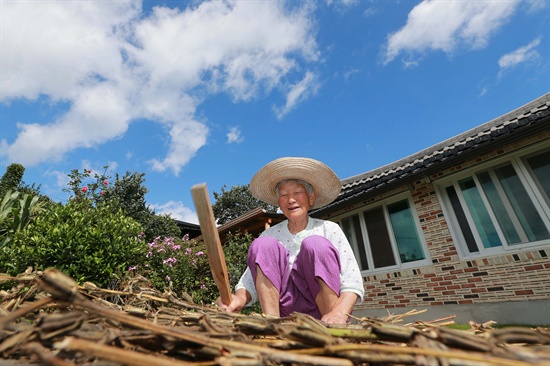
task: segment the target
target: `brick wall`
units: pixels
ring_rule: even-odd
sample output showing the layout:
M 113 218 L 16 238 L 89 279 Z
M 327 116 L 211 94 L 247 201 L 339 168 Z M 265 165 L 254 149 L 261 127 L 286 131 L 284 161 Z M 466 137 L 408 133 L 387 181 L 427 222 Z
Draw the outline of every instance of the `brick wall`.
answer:
M 550 138 L 550 131 L 545 131 L 537 135 L 500 148 L 433 175 L 427 179 L 418 180 L 414 184 L 394 190 L 368 201 L 374 202 L 396 192 L 410 189 L 433 264 L 434 265 L 365 276 L 365 299 L 358 309 L 366 309 L 412 307 L 423 307 L 432 305 L 471 304 L 475 303 L 545 299 L 550 298 L 550 247 L 527 250 L 470 260 L 461 260 L 451 236 L 433 185 L 432 181 L 471 166 L 494 158 L 515 150 Z

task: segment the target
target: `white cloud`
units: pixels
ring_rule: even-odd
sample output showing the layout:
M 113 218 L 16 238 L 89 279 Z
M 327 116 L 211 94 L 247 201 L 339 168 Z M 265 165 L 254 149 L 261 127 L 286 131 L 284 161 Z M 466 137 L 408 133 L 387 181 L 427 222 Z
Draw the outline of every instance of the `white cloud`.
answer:
M 229 131 L 226 135 L 228 144 L 233 143 L 240 143 L 244 141 L 244 139 L 241 135 L 241 130 L 237 127 L 231 127 Z
M 44 172 L 44 176 L 49 177 L 54 177 L 55 179 L 55 192 L 57 193 L 62 189 L 66 189 L 70 179 L 67 174 L 70 172 L 65 172 L 57 170 L 48 170 Z
M 103 83 L 80 91 L 78 96 L 73 99 L 73 104 L 70 110 L 55 121 L 44 125 L 33 123 L 26 124 L 18 123 L 19 133 L 15 141 L 7 149 L 10 160 L 20 162 L 24 165 L 34 165 L 44 161 L 59 161 L 67 153 L 79 147 L 92 147 L 106 141 L 120 137 L 126 132 L 130 119 L 130 107 L 126 105 L 125 97 Z
M 332 6 L 337 10 L 341 11 L 342 12 L 346 11 L 349 9 L 353 6 L 359 4 L 360 0 L 327 0 L 327 5 Z
M 158 205 L 150 205 L 151 208 L 155 210 L 155 213 L 164 215 L 165 214 L 169 214 L 171 218 L 182 221 L 195 224 L 199 223 L 197 214 L 189 208 L 185 206 L 182 202 L 178 201 L 168 201 L 167 203 Z
M 363 16 L 366 17 L 370 17 L 376 15 L 378 12 L 378 10 L 374 8 L 370 7 L 371 8 L 367 8 L 363 13 Z
M 0 86 L 0 94 L 2 101 L 18 98 L 36 99 L 40 94 L 46 95 L 53 100 L 73 100 L 83 88 L 95 83 L 95 76 L 112 80 L 120 71 L 120 47 L 123 35 L 123 28 L 140 12 L 140 3 L 135 1 L 115 2 L 110 4 L 91 2 L 49 2 L 3 1 L 1 18 L 2 26 L 2 82 Z
M 474 49 L 479 49 L 485 47 L 491 35 L 503 25 L 513 14 L 520 0 L 498 1 L 459 1 L 425 0 L 413 8 L 409 14 L 406 25 L 396 32 L 389 35 L 384 56 L 384 63 L 388 63 L 395 59 L 400 53 L 405 52 L 410 58 L 406 61 L 410 65 L 414 65 L 417 59 L 425 52 L 431 50 L 438 50 L 448 53 L 455 51 L 459 47 L 466 47 Z
M 488 84 L 481 86 L 481 90 L 479 94 L 480 97 L 483 96 L 488 93 L 489 89 L 490 89 L 490 85 Z
M 482 81 L 479 86 L 480 90 L 479 97 L 483 96 L 487 94 L 493 86 L 497 84 L 506 72 L 522 64 L 531 64 L 531 66 L 536 65 L 541 56 L 539 52 L 535 49 L 541 44 L 541 38 L 539 37 L 532 41 L 528 44 L 513 51 L 500 57 L 498 61 L 499 69 L 498 75 L 496 81 L 492 83 L 486 80 Z
M 528 7 L 528 12 L 531 13 L 539 12 L 543 10 L 548 7 L 548 0 L 527 0 L 525 1 Z
M 181 169 L 195 155 L 196 151 L 206 143 L 206 139 L 208 134 L 208 130 L 206 126 L 196 121 L 190 120 L 185 120 L 178 123 L 171 123 L 169 135 L 170 135 L 170 141 L 168 153 L 164 159 L 151 159 L 152 169 L 161 172 L 171 169 L 178 176 Z
M 291 86 L 289 92 L 287 93 L 285 105 L 282 108 L 274 107 L 276 114 L 278 119 L 281 119 L 293 109 L 301 102 L 307 99 L 318 91 L 320 85 L 316 75 L 313 73 L 308 71 L 303 79 L 299 82 Z
M 235 101 L 247 101 L 284 88 L 283 79 L 289 78 L 289 74 L 308 77 L 307 67 L 300 63 L 317 61 L 318 53 L 313 35 L 310 8 L 294 8 L 290 14 L 280 2 L 245 2 L 235 1 L 207 1 L 184 10 L 155 7 L 150 17 L 141 18 L 141 1 L 115 2 L 2 2 L 2 35 L 1 72 L 3 76 L 0 92 L 0 102 L 7 104 L 12 100 L 45 98 L 55 105 L 62 102 L 67 112 L 46 123 L 20 122 L 18 134 L 14 141 L 1 140 L 1 155 L 29 166 L 60 159 L 77 148 L 90 148 L 124 136 L 130 124 L 137 119 L 148 119 L 164 126 L 169 138 L 164 155 L 150 160 L 153 169 L 159 171 L 169 170 L 178 175 L 182 168 L 207 141 L 209 129 L 194 113 L 201 102 L 214 93 L 225 93 Z M 287 101 L 286 113 L 304 98 L 290 97 Z M 310 91 L 303 89 L 300 94 L 306 96 Z
M 345 81 L 348 82 L 350 81 L 351 77 L 355 74 L 359 73 L 360 72 L 359 69 L 355 68 L 351 68 L 344 71 L 343 76 Z
M 535 48 L 539 46 L 541 42 L 541 38 L 537 38 L 531 42 L 527 45 L 519 48 L 509 53 L 504 55 L 499 59 L 498 64 L 500 68 L 500 74 L 503 72 L 520 64 L 535 60 L 540 57 L 539 53 Z

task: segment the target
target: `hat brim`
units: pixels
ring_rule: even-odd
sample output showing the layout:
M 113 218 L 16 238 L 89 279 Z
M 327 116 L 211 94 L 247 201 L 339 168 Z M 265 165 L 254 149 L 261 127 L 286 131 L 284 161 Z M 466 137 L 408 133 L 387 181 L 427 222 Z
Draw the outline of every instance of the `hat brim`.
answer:
M 309 209 L 316 209 L 325 206 L 335 200 L 341 190 L 342 185 L 340 180 L 330 168 L 321 162 L 310 158 L 284 157 L 275 160 L 269 163 L 259 170 L 253 177 L 250 183 L 250 190 L 252 195 L 262 201 L 278 207 L 278 201 L 276 193 L 276 185 L 283 180 L 294 179 L 302 180 L 312 185 L 316 194 L 316 199 L 314 205 Z

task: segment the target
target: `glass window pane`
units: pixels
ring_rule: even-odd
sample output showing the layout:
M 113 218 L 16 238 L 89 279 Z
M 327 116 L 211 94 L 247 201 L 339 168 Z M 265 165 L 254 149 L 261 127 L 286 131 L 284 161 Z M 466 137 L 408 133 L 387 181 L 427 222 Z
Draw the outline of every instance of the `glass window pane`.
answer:
M 368 270 L 368 263 L 367 259 L 365 246 L 362 234 L 358 215 L 354 215 L 351 217 L 349 217 L 342 220 L 342 228 L 346 236 L 354 249 L 356 258 L 360 266 L 360 270 Z
M 480 252 L 476 242 L 459 199 L 454 186 L 450 186 L 445 189 L 450 200 L 455 216 L 457 220 L 465 241 L 469 252 L 471 253 Z
M 550 151 L 548 151 L 539 155 L 528 158 L 527 161 L 532 170 L 535 177 L 539 186 L 542 191 L 542 193 L 546 195 L 546 202 L 550 202 Z
M 370 247 L 374 265 L 375 268 L 378 268 L 395 265 L 396 264 L 387 227 L 385 221 L 382 206 L 373 210 L 364 212 L 364 217 L 367 229 Z
M 403 200 L 398 202 L 388 205 L 388 210 L 401 261 L 403 263 L 425 259 L 425 257 L 416 227 L 412 212 L 409 206 L 408 200 Z
M 536 241 L 550 238 L 550 234 L 529 196 L 525 188 L 516 173 L 512 165 L 508 165 L 494 170 L 495 172 L 524 230 L 530 241 Z
M 473 179 L 471 178 L 467 178 L 459 181 L 459 185 L 471 215 L 473 219 L 484 246 L 486 248 L 501 246 L 502 244 L 499 238 L 494 225 L 484 204 L 480 193 Z
M 479 180 L 500 226 L 505 236 L 507 243 L 510 244 L 520 243 L 521 241 L 520 237 L 505 206 L 503 201 L 499 194 L 497 189 L 488 172 L 483 172 L 478 174 L 477 175 Z

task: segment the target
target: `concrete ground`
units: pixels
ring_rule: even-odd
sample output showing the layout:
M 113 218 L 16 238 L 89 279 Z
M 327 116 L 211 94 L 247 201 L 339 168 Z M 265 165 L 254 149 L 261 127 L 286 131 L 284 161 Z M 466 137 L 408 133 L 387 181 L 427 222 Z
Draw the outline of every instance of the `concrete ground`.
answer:
M 550 326 L 550 299 L 543 300 L 521 301 L 516 301 L 493 303 L 485 303 L 462 305 L 449 305 L 407 308 L 379 309 L 358 309 L 354 310 L 353 315 L 357 317 L 373 317 L 380 318 L 385 317 L 389 314 L 397 315 L 405 313 L 412 310 L 426 310 L 423 314 L 405 317 L 403 321 L 404 324 L 421 320 L 426 321 L 434 320 L 452 315 L 456 315 L 453 321 L 458 324 L 467 324 L 470 320 L 480 324 L 491 320 L 501 324 L 511 324 L 541 326 Z

